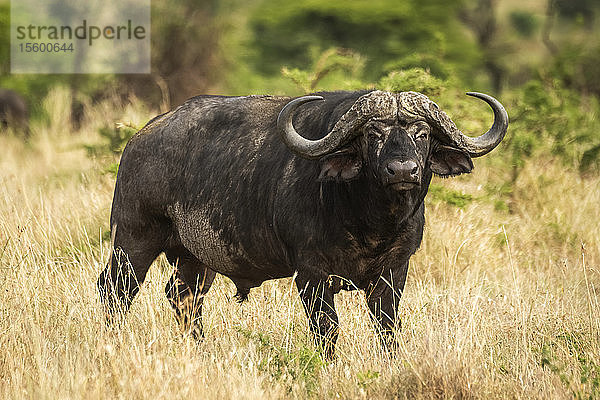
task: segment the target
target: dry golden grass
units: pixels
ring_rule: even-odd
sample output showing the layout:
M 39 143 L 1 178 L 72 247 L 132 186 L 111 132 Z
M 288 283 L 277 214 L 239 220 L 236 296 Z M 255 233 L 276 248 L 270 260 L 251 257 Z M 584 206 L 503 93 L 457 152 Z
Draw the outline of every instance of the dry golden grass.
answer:
M 181 334 L 163 293 L 171 269 L 162 258 L 155 263 L 124 324 L 106 328 L 94 283 L 108 256 L 107 228 L 114 178 L 103 172 L 105 165 L 86 156 L 81 144 L 97 141 L 96 127 L 112 119 L 140 124 L 151 115 L 135 106 L 124 108 L 100 104 L 79 133 L 68 132 L 68 115 L 59 111 L 68 93 L 56 90 L 46 105 L 55 117 L 46 125 L 34 126 L 30 145 L 13 136 L 0 136 L 0 398 L 86 398 L 156 399 L 161 398 L 541 398 L 600 397 L 600 310 L 598 306 L 600 278 L 600 178 L 584 178 L 542 155 L 526 165 L 511 194 L 497 194 L 504 177 L 499 153 L 476 162 L 476 171 L 470 176 L 435 182 L 440 187 L 470 194 L 474 199 L 462 208 L 449 204 L 440 194 L 428 197 L 426 234 L 420 251 L 413 258 L 401 310 L 403 321 L 399 353 L 391 358 L 383 352 L 372 328 L 361 293 L 347 292 L 336 296 L 342 326 L 336 361 L 325 364 L 313 348 L 302 308 L 290 279 L 268 282 L 251 292 L 249 301 L 239 306 L 232 298 L 235 288 L 226 278 L 219 278 L 207 296 L 205 311 L 205 340 L 199 344 Z

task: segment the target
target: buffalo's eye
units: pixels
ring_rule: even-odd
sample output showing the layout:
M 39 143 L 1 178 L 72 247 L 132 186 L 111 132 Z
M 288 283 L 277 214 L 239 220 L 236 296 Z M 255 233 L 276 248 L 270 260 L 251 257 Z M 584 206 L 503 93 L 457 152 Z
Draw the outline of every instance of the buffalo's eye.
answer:
M 409 129 L 416 139 L 427 139 L 430 133 L 430 127 L 426 122 L 422 121 L 418 121 L 411 125 Z

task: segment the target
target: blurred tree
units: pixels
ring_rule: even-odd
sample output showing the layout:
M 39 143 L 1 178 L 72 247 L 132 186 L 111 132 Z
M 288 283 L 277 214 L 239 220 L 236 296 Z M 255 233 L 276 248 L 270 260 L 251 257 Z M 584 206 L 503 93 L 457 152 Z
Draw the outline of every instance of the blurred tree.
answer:
M 124 99 L 133 93 L 151 105 L 165 109 L 178 104 L 195 95 L 208 92 L 217 86 L 222 77 L 223 63 L 220 51 L 219 39 L 224 26 L 218 12 L 218 0 L 195 0 L 152 2 L 152 74 L 129 74 L 125 75 L 91 74 L 68 75 L 62 74 L 10 74 L 10 6 L 8 2 L 0 0 L 0 87 L 13 89 L 24 95 L 32 107 L 33 115 L 38 114 L 40 99 L 44 97 L 52 86 L 59 84 L 69 86 L 72 91 L 74 117 L 82 112 L 82 102 L 78 99 L 81 95 L 91 97 L 92 101 L 116 93 Z
M 416 91 L 432 97 L 438 97 L 444 90 L 444 85 L 448 83 L 448 82 L 435 77 L 428 73 L 427 71 L 420 68 L 411 68 L 398 71 L 392 71 L 381 79 L 376 86 L 380 89 L 393 92 L 412 91 Z
M 483 65 L 489 76 L 493 90 L 497 93 L 501 91 L 507 68 L 502 61 L 506 59 L 505 53 L 502 49 L 498 37 L 497 8 L 498 4 L 498 0 L 477 0 L 475 7 L 471 9 L 465 9 L 461 15 L 466 24 L 474 33 L 480 48 L 483 53 Z
M 347 49 L 332 48 L 323 52 L 312 65 L 311 71 L 301 70 L 296 68 L 290 69 L 286 67 L 282 67 L 282 74 L 293 81 L 299 88 L 304 93 L 315 91 L 322 80 L 333 72 L 337 71 L 341 71 L 348 75 L 354 82 L 358 82 L 357 87 L 361 87 L 365 84 L 359 81 L 359 76 L 363 69 L 364 65 L 364 61 L 359 54 Z
M 218 0 L 184 0 L 176 1 L 152 2 L 152 73 L 148 75 L 125 75 L 119 80 L 146 101 L 165 110 L 181 103 L 192 96 L 209 92 L 217 86 L 217 82 L 222 78 L 223 58 L 220 53 L 219 40 L 225 26 L 218 14 Z
M 597 65 L 600 65 L 600 43 L 596 42 L 591 42 L 587 43 L 573 43 L 563 47 L 557 52 L 550 67 L 550 71 L 553 76 L 562 82 L 565 86 L 576 90 L 583 95 L 593 95 L 600 98 L 600 70 Z
M 600 62 L 600 44 L 598 32 L 593 23 L 595 13 L 600 7 L 600 2 L 589 0 L 547 0 L 546 20 L 543 31 L 543 41 L 550 53 L 549 68 L 550 74 L 561 82 L 565 87 L 573 89 L 584 95 L 592 95 L 600 97 L 600 70 L 598 66 Z M 550 36 L 557 20 L 562 24 L 560 31 L 564 31 L 566 26 L 580 26 L 583 20 L 586 32 L 582 35 L 577 29 L 572 33 L 560 36 L 556 39 L 551 40 Z
M 314 56 L 327 48 L 336 47 L 351 49 L 366 57 L 364 79 L 374 81 L 393 68 L 388 63 L 410 58 L 409 66 L 427 68 L 432 59 L 456 67 L 454 71 L 466 80 L 471 80 L 479 60 L 476 44 L 470 39 L 456 16 L 463 6 L 464 0 L 410 0 L 406 1 L 388 0 L 351 0 L 343 1 L 299 0 L 293 2 L 281 0 L 265 0 L 257 7 L 250 20 L 256 54 L 251 61 L 258 72 L 265 74 L 275 74 L 284 64 L 298 69 L 309 65 Z M 436 68 L 434 74 L 442 69 Z
M 3 76 L 9 73 L 10 65 L 10 3 L 0 3 L 0 74 Z
M 509 15 L 510 22 L 513 28 L 522 36 L 526 38 L 531 38 L 536 31 L 538 27 L 538 20 L 534 14 L 530 12 L 519 10 L 512 10 Z
M 554 3 L 554 8 L 560 16 L 573 19 L 579 19 L 583 21 L 584 25 L 587 29 L 592 29 L 595 16 L 595 12 L 598 5 L 598 0 L 548 0 Z

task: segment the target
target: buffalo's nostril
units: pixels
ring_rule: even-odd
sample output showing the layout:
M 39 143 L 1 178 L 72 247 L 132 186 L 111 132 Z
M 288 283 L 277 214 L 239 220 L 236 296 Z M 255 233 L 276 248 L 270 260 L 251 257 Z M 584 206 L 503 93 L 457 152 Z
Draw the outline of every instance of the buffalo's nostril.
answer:
M 420 178 L 419 175 L 419 167 L 417 163 L 413 161 L 404 161 L 394 160 L 389 162 L 385 165 L 384 172 L 388 183 L 396 183 L 400 182 L 411 183 L 418 183 Z

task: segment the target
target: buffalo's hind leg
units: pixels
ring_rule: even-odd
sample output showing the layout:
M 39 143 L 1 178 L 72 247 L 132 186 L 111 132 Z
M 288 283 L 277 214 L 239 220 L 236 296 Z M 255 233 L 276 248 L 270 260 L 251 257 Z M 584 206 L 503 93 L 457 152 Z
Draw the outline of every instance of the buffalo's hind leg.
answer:
M 334 303 L 334 293 L 324 281 L 318 280 L 303 279 L 298 275 L 296 282 L 304 307 L 306 313 L 309 319 L 309 323 L 311 330 L 315 337 L 318 346 L 323 350 L 324 354 L 327 359 L 332 359 L 334 354 L 336 342 L 339 334 L 338 319 Z
M 166 295 L 174 310 L 178 321 L 183 331 L 191 334 L 197 341 L 203 337 L 202 316 L 202 310 L 203 300 L 215 278 L 216 273 L 208 268 L 203 264 L 192 254 L 188 250 L 181 246 L 167 251 L 166 254 L 168 260 L 175 268 L 174 272 L 167 284 L 165 288 Z
M 151 236 L 152 232 L 136 233 L 129 232 L 123 229 L 116 229 L 112 253 L 108 264 L 98 278 L 97 284 L 101 300 L 106 313 L 107 321 L 111 322 L 115 315 L 119 313 L 126 313 L 145 278 L 151 264 L 161 252 L 164 241 L 160 235 Z

